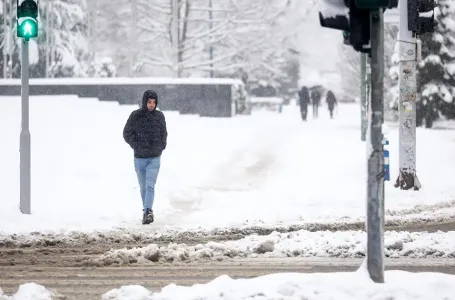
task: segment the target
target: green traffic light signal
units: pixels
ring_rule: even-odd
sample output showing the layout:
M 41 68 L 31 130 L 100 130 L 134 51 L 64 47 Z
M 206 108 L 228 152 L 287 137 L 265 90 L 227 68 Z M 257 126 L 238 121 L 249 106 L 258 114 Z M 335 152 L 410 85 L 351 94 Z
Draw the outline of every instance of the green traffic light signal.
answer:
M 17 17 L 16 21 L 17 29 L 17 37 L 19 37 L 27 40 L 31 38 L 35 38 L 38 37 L 38 0 L 17 0 Z M 21 3 L 18 2 L 21 1 Z
M 17 32 L 17 36 L 26 39 L 32 38 L 36 38 L 38 35 L 38 24 L 36 20 L 31 18 L 28 18 L 24 20 L 18 25 Z

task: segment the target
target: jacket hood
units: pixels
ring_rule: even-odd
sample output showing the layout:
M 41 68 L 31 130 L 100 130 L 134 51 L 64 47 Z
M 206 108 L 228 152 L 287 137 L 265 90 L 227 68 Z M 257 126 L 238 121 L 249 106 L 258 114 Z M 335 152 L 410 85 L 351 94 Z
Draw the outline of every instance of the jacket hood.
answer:
M 142 108 L 146 110 L 147 108 L 147 103 L 148 99 L 153 98 L 151 99 L 156 99 L 156 104 L 155 111 L 158 106 L 158 97 L 157 93 L 153 90 L 148 90 L 144 92 L 142 100 Z

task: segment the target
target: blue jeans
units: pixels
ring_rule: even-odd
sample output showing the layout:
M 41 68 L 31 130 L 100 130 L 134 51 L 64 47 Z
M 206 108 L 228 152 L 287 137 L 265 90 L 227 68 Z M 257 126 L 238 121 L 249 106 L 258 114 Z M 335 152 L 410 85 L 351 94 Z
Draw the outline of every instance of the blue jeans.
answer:
M 134 158 L 135 170 L 138 178 L 143 206 L 144 213 L 146 209 L 152 209 L 155 195 L 155 186 L 157 179 L 160 167 L 160 157 L 153 157 L 151 158 Z

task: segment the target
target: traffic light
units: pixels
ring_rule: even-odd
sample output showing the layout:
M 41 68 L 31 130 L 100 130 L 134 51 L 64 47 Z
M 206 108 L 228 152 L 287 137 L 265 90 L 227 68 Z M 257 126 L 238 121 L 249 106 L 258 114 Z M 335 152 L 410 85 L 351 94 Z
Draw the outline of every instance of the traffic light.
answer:
M 343 31 L 344 44 L 353 46 L 352 47 L 357 51 L 368 53 L 370 51 L 369 47 L 370 33 L 370 11 L 365 9 L 358 9 L 355 5 L 355 0 L 325 0 L 321 2 L 322 7 L 319 16 L 321 26 L 324 27 Z
M 434 17 L 434 9 L 436 5 L 434 0 L 408 0 L 408 30 L 416 34 L 421 34 L 430 32 L 434 32 L 434 28 L 436 24 Z
M 23 38 L 27 40 L 31 38 L 35 38 L 38 37 L 38 19 L 37 21 L 38 13 L 38 0 L 17 0 L 17 37 Z
M 355 6 L 360 9 L 367 9 L 372 10 L 382 8 L 396 8 L 398 5 L 398 0 L 355 0 Z
M 349 18 L 350 20 L 350 31 L 349 36 L 351 46 L 357 51 L 364 53 L 369 53 L 371 48 L 369 47 L 370 41 L 370 10 L 366 9 L 361 9 L 357 8 L 354 4 L 355 0 L 350 0 Z
M 335 29 L 343 31 L 344 44 L 352 46 L 357 52 L 370 53 L 370 17 L 371 11 L 381 8 L 394 8 L 398 6 L 398 0 L 321 0 L 321 9 L 319 13 L 320 24 L 323 27 Z

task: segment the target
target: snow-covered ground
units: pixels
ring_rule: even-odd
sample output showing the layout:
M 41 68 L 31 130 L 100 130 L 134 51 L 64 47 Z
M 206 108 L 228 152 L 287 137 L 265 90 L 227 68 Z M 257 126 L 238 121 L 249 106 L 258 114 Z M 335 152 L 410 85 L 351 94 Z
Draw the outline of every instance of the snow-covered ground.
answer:
M 138 263 L 176 262 L 219 261 L 234 259 L 282 258 L 295 257 L 358 258 L 366 256 L 366 233 L 359 231 L 319 232 L 310 232 L 301 230 L 289 233 L 279 233 L 275 232 L 266 236 L 251 235 L 239 240 L 223 242 L 211 242 L 192 246 L 172 243 L 166 246 L 151 244 L 145 247 L 129 249 L 113 249 L 96 258 L 89 258 L 84 264 L 97 266 L 124 265 Z M 455 232 L 420 233 L 398 232 L 385 232 L 385 257 L 396 258 L 455 258 Z
M 259 225 L 264 226 L 313 222 L 348 222 L 362 219 L 365 213 L 366 179 L 366 146 L 360 140 L 358 105 L 341 105 L 335 119 L 331 121 L 325 108 L 321 108 L 320 119 L 301 123 L 296 106 L 286 107 L 282 113 L 262 112 L 230 119 L 200 118 L 196 116 L 181 116 L 172 112 L 166 112 L 169 135 L 168 148 L 163 155 L 161 171 L 158 180 L 155 206 L 156 222 L 150 227 L 170 230 Z M 116 103 L 66 96 L 31 97 L 32 171 L 32 216 L 21 215 L 19 211 L 19 153 L 20 107 L 19 97 L 0 97 L 0 234 L 23 233 L 38 231 L 66 232 L 74 230 L 108 230 L 120 227 L 141 231 L 144 227 L 140 225 L 141 203 L 133 166 L 132 150 L 123 142 L 122 132 L 125 121 L 134 106 L 120 106 Z M 455 169 L 455 131 L 418 129 L 418 174 L 423 186 L 422 191 L 401 191 L 392 187 L 393 182 L 388 182 L 386 188 L 386 207 L 389 211 L 387 220 L 408 220 L 417 217 L 427 220 L 449 218 L 454 215 L 455 186 L 451 175 Z M 390 139 L 392 180 L 396 178 L 398 157 L 397 129 L 391 128 Z
M 233 279 L 227 276 L 221 276 L 206 284 L 199 284 L 188 287 L 169 285 L 160 292 L 153 293 L 137 286 L 124 287 L 110 291 L 103 295 L 102 300 L 148 299 L 153 300 L 188 300 L 192 299 L 211 300 L 245 299 L 266 300 L 289 300 L 306 299 L 310 300 L 335 299 L 375 299 L 379 300 L 394 299 L 410 300 L 419 299 L 440 299 L 450 300 L 455 299 L 453 291 L 455 287 L 455 276 L 435 273 L 412 273 L 400 271 L 386 271 L 386 284 L 375 284 L 369 279 L 363 266 L 357 272 L 320 274 L 278 273 L 250 279 Z
M 364 264 L 355 272 L 323 273 L 304 274 L 298 273 L 277 273 L 249 279 L 233 279 L 225 275 L 219 277 L 205 284 L 198 284 L 188 287 L 171 284 L 165 287 L 160 291 L 150 290 L 138 285 L 123 286 L 106 292 L 100 299 L 105 300 L 229 300 L 233 299 L 258 300 L 296 300 L 305 299 L 309 300 L 342 299 L 362 300 L 366 299 L 385 300 L 391 299 L 410 300 L 455 300 L 455 276 L 438 273 L 415 273 L 400 271 L 385 271 L 385 284 L 376 284 L 369 279 Z M 56 295 L 42 286 L 31 283 L 20 285 L 19 291 L 11 297 L 3 296 L 0 288 L 0 300 L 15 300 L 36 299 L 45 300 L 58 299 Z

